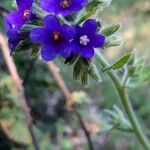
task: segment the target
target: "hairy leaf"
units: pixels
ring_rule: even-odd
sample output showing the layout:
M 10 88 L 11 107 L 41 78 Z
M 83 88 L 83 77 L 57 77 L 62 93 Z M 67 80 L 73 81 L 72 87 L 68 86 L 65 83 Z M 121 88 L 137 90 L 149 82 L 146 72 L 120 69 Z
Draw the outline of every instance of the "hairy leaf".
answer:
M 121 68 L 127 63 L 130 58 L 130 56 L 133 54 L 128 54 L 124 56 L 111 66 L 111 69 L 116 70 Z

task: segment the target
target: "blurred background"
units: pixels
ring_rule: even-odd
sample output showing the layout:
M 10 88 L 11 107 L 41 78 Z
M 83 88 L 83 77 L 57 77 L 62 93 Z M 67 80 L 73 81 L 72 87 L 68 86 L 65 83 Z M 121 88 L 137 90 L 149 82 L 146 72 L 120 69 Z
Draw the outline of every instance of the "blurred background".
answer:
M 28 53 L 25 54 L 21 53 L 13 56 L 15 62 L 20 76 L 25 81 L 25 94 L 28 100 L 28 103 L 31 109 L 31 114 L 33 118 L 34 127 L 34 131 L 38 140 L 41 150 L 84 150 L 88 149 L 86 138 L 78 121 L 75 115 L 69 112 L 65 108 L 65 99 L 52 75 L 49 71 L 47 65 L 42 60 L 38 60 L 28 57 Z M 111 48 L 104 51 L 105 56 L 112 62 L 117 58 L 125 53 L 133 51 L 139 59 L 144 58 L 146 66 L 142 74 L 134 80 L 128 91 L 134 108 L 141 124 L 146 127 L 145 132 L 150 139 L 150 77 L 150 0 L 113 0 L 112 5 L 99 13 L 98 19 L 103 20 L 103 23 L 109 24 L 117 22 L 121 22 L 122 26 L 119 34 L 123 42 L 120 47 Z M 86 127 L 90 133 L 94 144 L 95 150 L 143 150 L 133 133 L 124 131 L 117 129 L 111 129 L 107 131 L 109 124 L 107 120 L 109 119 L 104 110 L 107 109 L 113 110 L 113 105 L 115 104 L 122 110 L 117 93 L 109 78 L 105 73 L 102 76 L 103 82 L 99 84 L 91 78 L 89 88 L 85 88 L 80 84 L 72 79 L 72 68 L 65 65 L 64 66 L 62 58 L 58 58 L 55 62 L 61 69 L 60 72 L 68 87 L 73 93 L 73 100 L 83 119 Z M 23 115 L 18 102 L 19 94 L 15 85 L 9 73 L 1 51 L 0 49 L 0 150 L 15 150 L 20 149 L 31 150 L 33 149 L 32 142 L 25 124 Z M 8 10 L 12 10 L 12 0 L 0 0 L 0 5 L 5 6 Z M 0 32 L 5 36 L 5 30 L 2 16 L 0 16 Z

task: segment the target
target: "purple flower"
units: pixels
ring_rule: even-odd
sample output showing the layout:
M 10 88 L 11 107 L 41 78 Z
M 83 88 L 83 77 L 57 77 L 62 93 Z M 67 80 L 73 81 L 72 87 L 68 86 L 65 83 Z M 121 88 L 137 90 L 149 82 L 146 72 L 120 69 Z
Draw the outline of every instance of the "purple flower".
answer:
M 9 29 L 8 27 L 7 29 L 8 25 L 7 27 L 6 25 L 6 29 L 11 30 L 17 30 L 21 28 L 32 16 L 31 8 L 32 6 L 33 0 L 16 0 L 18 8 L 17 11 L 14 11 L 8 14 L 5 19 L 6 19 L 6 23 L 9 24 Z
M 96 33 L 98 25 L 98 22 L 94 21 L 96 20 L 90 19 L 88 20 L 84 23 L 82 27 L 78 26 L 74 28 L 76 28 L 76 36 L 74 40 L 72 40 L 72 44 L 73 52 L 76 54 L 80 54 L 84 57 L 89 59 L 90 58 L 94 56 L 94 48 L 102 47 L 105 41 L 105 37 L 102 35 Z
M 16 0 L 18 8 L 17 11 L 14 11 L 8 14 L 5 18 L 6 33 L 7 33 L 9 40 L 8 40 L 10 51 L 11 49 L 11 54 L 19 42 L 20 41 L 18 33 L 18 31 L 27 21 L 33 17 L 34 17 L 34 16 L 31 11 L 31 7 L 32 7 L 33 0 Z
M 66 16 L 72 14 L 72 13 L 80 10 L 87 4 L 88 0 L 41 0 L 41 7 L 45 10 L 52 13 L 55 13 L 56 15 L 61 14 L 61 15 Z
M 58 19 L 54 16 L 49 15 L 44 18 L 44 27 L 38 28 L 33 29 L 30 34 L 30 38 L 32 42 L 38 43 L 42 45 L 41 55 L 42 57 L 45 61 L 49 61 L 55 58 L 57 54 L 59 54 L 65 58 L 69 57 L 71 52 L 71 45 L 69 41 L 73 39 L 75 34 L 75 29 L 72 27 L 67 26 L 69 25 L 61 25 Z

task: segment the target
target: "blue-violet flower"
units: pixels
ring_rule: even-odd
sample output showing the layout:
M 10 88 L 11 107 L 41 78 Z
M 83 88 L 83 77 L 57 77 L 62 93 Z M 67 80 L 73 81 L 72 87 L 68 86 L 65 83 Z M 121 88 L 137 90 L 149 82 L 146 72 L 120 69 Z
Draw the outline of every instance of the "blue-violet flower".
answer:
M 72 14 L 72 13 L 80 10 L 87 4 L 88 0 L 41 0 L 41 7 L 45 10 L 49 12 L 53 13 L 57 15 L 60 14 L 64 16 L 66 16 Z
M 20 41 L 19 38 L 18 31 L 27 21 L 33 17 L 34 19 L 36 15 L 32 14 L 31 9 L 33 1 L 34 0 L 16 0 L 18 9 L 17 10 L 17 11 L 10 12 L 5 18 L 5 22 L 6 30 L 9 40 L 8 39 L 10 50 L 11 48 L 11 54 L 19 42 Z
M 90 19 L 88 20 L 84 23 L 82 27 L 78 26 L 74 27 L 76 28 L 76 35 L 74 40 L 72 40 L 72 47 L 73 51 L 75 54 L 79 54 L 86 58 L 88 58 L 88 59 L 94 56 L 94 48 L 102 47 L 105 41 L 105 37 L 103 35 L 99 34 L 96 33 L 98 25 L 98 22 L 94 21 L 96 20 Z
M 70 42 L 74 37 L 75 33 L 75 29 L 74 28 L 67 25 L 61 25 L 58 19 L 54 16 L 49 15 L 44 18 L 44 27 L 38 28 L 33 29 L 30 34 L 30 38 L 32 42 L 38 43 L 42 45 L 41 54 L 42 58 L 46 61 L 49 61 L 55 58 L 57 54 L 59 54 L 65 58 L 69 57 L 72 49 Z

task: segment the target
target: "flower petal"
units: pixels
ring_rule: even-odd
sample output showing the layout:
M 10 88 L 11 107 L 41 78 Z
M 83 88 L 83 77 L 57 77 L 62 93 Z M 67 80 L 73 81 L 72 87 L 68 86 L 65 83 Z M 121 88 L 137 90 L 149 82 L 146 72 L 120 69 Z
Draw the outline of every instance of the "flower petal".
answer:
M 68 49 L 64 49 L 66 50 L 61 50 L 60 53 L 61 56 L 65 58 L 69 57 L 71 53 L 72 52 Z
M 97 29 L 98 23 L 99 22 L 97 22 L 93 19 L 89 19 L 86 21 L 85 22 L 82 27 L 86 34 L 87 32 L 89 36 L 89 34 L 92 34 L 94 33 L 95 34 Z M 89 31 L 90 31 L 90 32 L 89 33 Z
M 50 45 L 46 45 L 42 48 L 41 53 L 41 55 L 42 59 L 46 61 L 50 61 L 54 59 L 55 58 L 57 54 Z
M 54 14 L 57 9 L 57 5 L 58 5 L 56 0 L 41 0 L 41 7 L 45 10 L 52 13 L 53 12 Z
M 45 26 L 51 30 L 58 30 L 60 26 L 60 22 L 59 21 L 55 16 L 49 15 L 44 18 L 44 22 Z
M 28 9 L 29 11 L 33 3 L 33 0 L 16 0 L 17 5 L 19 10 L 23 10 Z
M 62 57 L 66 58 L 69 57 L 72 51 L 72 49 L 71 45 L 67 43 L 62 43 L 64 44 L 61 44 L 59 49 L 61 49 L 59 53 Z
M 67 40 L 68 40 L 69 43 L 69 39 L 70 40 L 74 39 L 76 33 L 75 28 L 67 25 L 62 25 L 62 29 L 61 33 L 62 31 L 61 35 L 62 34 L 64 39 Z
M 30 37 L 31 41 L 35 42 L 36 43 L 45 44 L 50 42 L 50 34 L 48 29 L 44 28 L 36 28 L 32 30 L 30 34 Z
M 73 44 L 71 46 L 72 48 L 72 52 L 75 54 L 80 54 L 81 52 L 81 46 L 75 41 L 74 41 L 70 44 Z
M 96 34 L 94 39 L 93 37 L 93 47 L 96 47 L 94 48 L 99 47 L 103 46 L 103 45 L 105 41 L 105 37 L 103 35 L 97 34 Z
M 12 12 L 7 15 L 5 19 L 6 25 L 7 30 L 8 28 L 7 27 L 9 26 L 9 29 L 16 30 L 17 30 L 22 27 L 22 26 L 25 22 L 25 21 L 22 17 L 22 13 L 18 11 L 16 12 Z
M 81 55 L 86 58 L 92 58 L 94 55 L 94 49 L 91 47 L 84 47 L 86 48 L 82 48 Z

